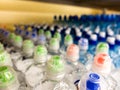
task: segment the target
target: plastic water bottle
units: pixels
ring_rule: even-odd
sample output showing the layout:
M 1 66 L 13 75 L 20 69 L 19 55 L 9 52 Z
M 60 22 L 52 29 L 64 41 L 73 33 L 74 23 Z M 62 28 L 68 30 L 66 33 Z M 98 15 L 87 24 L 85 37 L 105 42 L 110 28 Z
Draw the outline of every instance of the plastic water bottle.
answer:
M 44 45 L 46 44 L 46 38 L 44 34 L 43 35 L 39 35 L 38 37 L 37 44 Z
M 92 61 L 93 59 L 93 55 L 88 52 L 87 51 L 89 47 L 89 44 L 88 39 L 84 38 L 81 38 L 79 41 L 79 45 L 80 53 L 79 51 L 80 55 L 79 53 L 80 56 L 79 61 L 83 64 L 85 65 L 88 61 Z
M 36 45 L 36 42 L 38 38 L 36 33 L 32 33 L 31 35 L 31 39 Z
M 110 57 L 114 60 L 114 57 L 115 59 L 118 55 L 115 51 L 115 37 L 107 37 L 107 42 L 109 45 L 109 49 L 110 47 L 109 53 Z
M 52 55 L 57 54 L 59 53 L 60 45 L 60 44 L 57 38 L 51 38 L 49 43 L 48 50 L 49 50 L 49 54 L 54 54 Z
M 43 35 L 44 34 L 44 30 L 42 29 L 41 28 L 38 32 L 38 35 Z
M 106 33 L 104 32 L 100 32 L 99 35 L 99 41 L 101 42 L 105 42 L 106 40 Z
M 94 55 L 95 53 L 95 49 L 98 42 L 98 39 L 96 34 L 92 34 L 90 37 L 89 44 L 90 44 L 89 49 L 88 51 L 92 54 Z
M 61 34 L 59 32 L 55 32 L 54 36 L 53 37 L 58 39 L 59 42 L 61 42 Z
M 48 42 L 51 38 L 52 36 L 52 35 L 50 31 L 45 31 L 45 35 Z
M 17 36 L 13 33 L 10 33 L 9 37 L 10 39 L 10 44 L 12 45 L 14 42 L 14 38 Z
M 108 90 L 107 87 L 108 89 L 108 85 L 104 78 L 100 75 L 96 73 L 92 72 L 88 73 L 86 73 L 82 78 L 79 83 L 78 88 L 78 90 Z
M 18 90 L 19 86 L 19 81 L 18 83 L 17 77 L 15 72 L 11 67 L 7 66 L 0 66 L 0 79 L 1 77 L 0 82 L 0 90 Z
M 81 77 L 83 74 L 84 72 L 85 74 L 86 70 L 83 64 L 79 62 L 79 47 L 77 45 L 73 44 L 72 44 L 67 47 L 66 56 L 65 55 L 66 59 L 66 63 L 67 69 L 69 66 L 69 70 L 65 71 L 69 74 L 72 75 L 73 79 L 73 81 Z
M 27 57 L 31 57 L 33 54 L 34 49 L 34 45 L 32 41 L 30 40 L 25 40 L 24 39 L 22 48 L 23 52 L 23 56 Z
M 17 48 L 21 49 L 23 41 L 22 37 L 20 36 L 15 36 L 13 43 L 13 45 Z
M 36 64 L 41 64 L 45 65 L 45 64 L 47 60 L 47 48 L 46 47 L 42 45 L 38 45 L 38 47 L 37 45 L 34 51 L 34 60 Z

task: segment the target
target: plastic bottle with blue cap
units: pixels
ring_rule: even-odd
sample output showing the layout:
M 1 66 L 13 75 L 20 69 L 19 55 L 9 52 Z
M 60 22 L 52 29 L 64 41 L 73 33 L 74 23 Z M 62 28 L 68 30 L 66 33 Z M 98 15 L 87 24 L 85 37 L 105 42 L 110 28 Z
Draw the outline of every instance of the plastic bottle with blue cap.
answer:
M 88 73 L 86 73 L 81 79 L 78 85 L 78 90 L 108 90 L 107 87 L 108 89 L 108 85 L 104 78 L 99 74 L 98 73 L 90 72 Z
M 88 52 L 87 53 L 89 46 L 89 42 L 87 38 L 81 38 L 79 41 L 78 45 L 79 45 L 80 52 L 79 56 L 80 55 L 79 61 L 83 64 L 85 65 L 87 62 L 88 61 L 94 60 L 93 59 L 93 55 Z
M 37 38 L 38 40 L 37 33 L 31 33 L 31 38 L 30 38 L 36 45 Z
M 99 37 L 98 38 L 99 42 L 105 42 L 106 40 L 106 32 L 102 31 L 100 32 L 99 33 Z

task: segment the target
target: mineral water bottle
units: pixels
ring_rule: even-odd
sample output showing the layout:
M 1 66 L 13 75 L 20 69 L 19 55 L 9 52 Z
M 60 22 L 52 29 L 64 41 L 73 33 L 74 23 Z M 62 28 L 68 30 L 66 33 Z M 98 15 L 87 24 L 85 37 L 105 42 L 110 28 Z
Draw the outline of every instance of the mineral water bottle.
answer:
M 96 48 L 96 53 L 95 54 L 103 53 L 108 54 L 109 54 L 109 47 L 108 43 L 102 42 L 98 43 L 98 44 Z
M 15 36 L 13 43 L 13 45 L 17 48 L 21 49 L 23 41 L 22 37 L 20 36 Z
M 48 42 L 51 38 L 52 36 L 52 35 L 50 31 L 48 30 L 49 31 L 45 31 L 45 35 Z
M 99 41 L 101 42 L 105 42 L 106 40 L 106 33 L 103 31 L 102 30 L 99 34 Z
M 47 59 L 47 48 L 46 47 L 42 45 L 38 45 L 37 47 L 36 45 L 34 52 L 34 56 L 33 57 L 36 64 L 43 64 L 44 65 L 46 63 Z
M 79 41 L 79 45 L 80 53 L 79 51 L 80 55 L 79 53 L 80 56 L 79 61 L 83 64 L 85 65 L 88 61 L 92 61 L 93 59 L 93 55 L 88 52 L 87 51 L 89 47 L 89 44 L 88 39 L 84 38 L 81 38 Z
M 65 54 L 66 50 L 69 45 L 73 44 L 73 39 L 71 35 L 69 34 L 67 35 L 66 35 L 64 39 L 64 43 L 61 47 L 60 51 L 64 54 Z
M 108 89 L 108 85 L 104 78 L 99 74 L 92 72 L 88 73 L 87 73 L 83 76 L 78 85 L 78 90 L 108 90 L 107 87 Z
M 38 40 L 37 33 L 32 33 L 30 37 L 30 38 L 36 45 L 37 38 Z
M 33 55 L 34 49 L 34 43 L 30 40 L 25 40 L 24 39 L 22 48 L 23 52 L 23 56 L 27 57 L 31 57 Z
M 0 90 L 18 90 L 19 86 L 19 83 L 15 72 L 11 67 L 7 66 L 0 66 Z
M 65 57 L 66 59 L 66 64 L 67 68 L 68 68 L 70 69 L 66 71 L 67 73 L 72 75 L 73 79 L 74 80 L 80 78 L 83 74 L 84 73 L 86 72 L 85 66 L 81 63 L 79 61 L 79 47 L 77 45 L 73 44 L 72 44 L 68 46 L 67 49 Z
M 43 35 L 39 35 L 38 37 L 37 44 L 44 45 L 46 44 L 46 38 L 44 34 Z
M 89 52 L 94 55 L 95 53 L 95 49 L 98 42 L 98 39 L 96 34 L 92 34 L 90 37 L 89 44 L 90 44 L 89 48 Z
M 14 33 L 10 33 L 9 37 L 10 39 L 10 44 L 13 45 L 14 41 L 14 39 L 16 36 Z
M 59 42 L 61 42 L 61 34 L 59 32 L 55 32 L 54 36 L 53 37 L 58 39 Z
M 110 47 L 109 53 L 110 57 L 114 60 L 118 55 L 115 51 L 115 37 L 107 37 L 107 42 L 109 45 L 109 49 Z
M 116 38 L 115 45 L 116 43 L 115 47 L 115 51 L 119 56 L 120 54 L 120 34 L 118 34 L 117 36 L 116 34 Z
M 54 90 L 76 90 L 74 85 L 73 85 L 69 82 L 67 80 L 65 76 L 65 68 L 66 70 L 65 65 L 63 58 L 57 55 L 53 55 L 47 62 L 46 69 L 46 76 L 47 76 L 45 81 L 41 82 L 43 83 L 41 84 L 36 88 L 39 88 L 34 90 L 38 90 L 40 89 L 45 90 L 49 90 L 47 89 Z
M 44 30 L 42 29 L 41 28 L 38 32 L 38 35 L 43 35 L 44 34 Z
M 48 49 L 50 54 L 58 54 L 59 53 L 60 45 L 60 44 L 57 38 L 51 38 L 49 42 L 49 44 Z

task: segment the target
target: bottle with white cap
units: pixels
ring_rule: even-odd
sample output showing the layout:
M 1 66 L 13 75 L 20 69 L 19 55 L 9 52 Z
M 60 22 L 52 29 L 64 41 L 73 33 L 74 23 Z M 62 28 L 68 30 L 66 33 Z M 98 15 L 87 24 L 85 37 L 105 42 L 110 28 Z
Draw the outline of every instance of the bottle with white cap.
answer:
M 65 72 L 66 67 L 65 69 L 65 64 L 63 58 L 61 56 L 57 55 L 53 55 L 47 62 L 46 67 L 46 80 L 43 81 L 39 87 L 41 89 L 42 87 L 42 90 L 49 90 L 47 89 L 54 90 L 76 90 L 74 85 L 72 85 L 72 83 L 67 81 L 68 78 L 65 77 L 66 73 Z
M 78 43 L 80 51 L 80 52 L 79 56 L 80 55 L 79 61 L 83 64 L 85 65 L 87 62 L 88 61 L 94 60 L 93 59 L 93 55 L 87 52 L 89 47 L 89 43 L 87 38 L 81 38 L 79 41 L 79 45 Z
M 114 36 L 114 34 L 113 30 L 109 28 L 108 30 L 107 28 L 107 37 L 110 36 Z
M 35 47 L 34 54 L 33 59 L 34 57 L 35 64 L 43 64 L 44 65 L 46 63 L 47 59 L 47 48 L 46 47 L 42 45 L 39 45 Z
M 107 37 L 107 42 L 109 45 L 109 50 L 110 48 L 109 53 L 110 57 L 114 60 L 118 55 L 115 51 L 115 37 Z
M 33 54 L 34 49 L 34 45 L 32 41 L 30 40 L 25 40 L 24 39 L 22 48 L 23 52 L 23 55 L 26 57 L 31 57 Z
M 92 31 L 90 30 L 86 32 L 86 36 L 85 37 L 89 39 L 92 34 Z M 96 34 L 95 33 L 95 35 L 96 35 Z
M 16 73 L 15 72 L 11 67 L 7 66 L 0 66 L 0 90 L 18 90 L 19 86 L 19 84 Z
M 105 42 L 106 40 L 106 33 L 102 31 L 99 33 L 99 41 L 101 42 Z
M 96 34 L 92 34 L 90 37 L 89 44 L 89 52 L 94 55 L 95 53 L 95 49 L 98 42 L 98 38 Z
M 88 72 L 90 73 L 86 73 L 82 78 L 78 84 L 78 90 L 108 90 L 107 87 L 108 89 L 108 85 L 104 78 L 99 74 L 94 72 Z
M 100 31 L 100 27 L 98 25 L 95 29 L 94 33 L 98 35 Z
M 60 43 L 57 38 L 51 38 L 49 42 L 48 51 L 49 49 L 49 54 L 54 54 L 52 55 L 57 54 L 59 53 L 60 46 Z

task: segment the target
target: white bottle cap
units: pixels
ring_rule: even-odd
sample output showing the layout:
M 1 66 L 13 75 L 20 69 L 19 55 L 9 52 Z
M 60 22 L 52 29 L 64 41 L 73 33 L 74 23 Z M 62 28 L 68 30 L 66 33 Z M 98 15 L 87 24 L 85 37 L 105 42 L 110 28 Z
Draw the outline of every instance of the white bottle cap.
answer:
M 52 31 L 54 31 L 54 26 L 51 26 L 50 29 Z
M 83 25 L 79 26 L 80 29 L 84 28 L 83 27 Z
M 70 34 L 71 29 L 69 27 L 65 32 L 65 34 Z
M 120 41 L 120 34 L 119 34 L 117 35 L 116 36 L 116 40 Z
M 100 27 L 98 25 L 95 30 L 95 33 L 99 33 L 100 31 Z
M 97 35 L 95 34 L 91 34 L 90 39 L 96 41 L 97 41 Z
M 82 35 L 83 34 L 79 31 L 77 34 L 78 37 L 81 37 Z
M 80 32 L 80 29 L 79 28 L 75 28 L 76 35 L 78 32 Z
M 90 31 L 87 31 L 87 34 L 90 35 L 92 34 L 92 31 L 88 30 Z
M 106 38 L 104 37 L 106 37 L 106 33 L 105 32 L 101 32 L 99 33 L 100 37 Z
M 108 29 L 108 35 L 113 36 L 114 34 L 114 32 L 110 29 Z
M 115 37 L 107 37 L 107 42 L 111 44 L 115 44 Z

